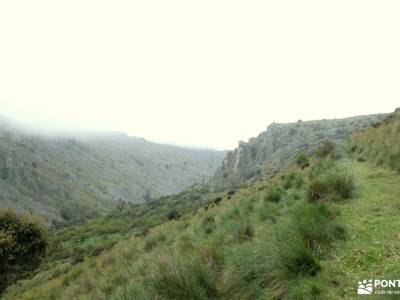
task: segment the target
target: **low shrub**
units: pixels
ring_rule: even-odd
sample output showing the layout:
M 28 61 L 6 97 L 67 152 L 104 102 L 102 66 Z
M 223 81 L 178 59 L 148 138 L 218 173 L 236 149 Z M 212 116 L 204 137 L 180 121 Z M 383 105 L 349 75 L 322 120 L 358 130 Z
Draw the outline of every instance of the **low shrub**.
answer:
M 309 158 L 308 154 L 305 152 L 301 152 L 296 158 L 296 162 L 297 166 L 298 166 L 302 169 L 304 169 L 310 165 Z
M 36 220 L 32 217 L 27 215 L 20 216 L 9 210 L 0 211 L 0 295 L 7 285 L 13 282 L 21 276 L 25 272 L 32 271 L 38 267 L 44 255 L 47 248 L 47 233 L 44 227 Z
M 332 141 L 326 140 L 324 141 L 323 141 L 317 149 L 316 152 L 317 157 L 326 157 L 334 152 L 336 146 L 335 145 Z
M 213 202 L 215 205 L 220 205 L 218 204 L 222 201 L 222 197 L 218 197 L 214 199 Z
M 175 210 L 171 210 L 168 214 L 167 216 L 168 220 L 177 220 L 181 217 L 179 213 L 177 213 L 179 212 Z

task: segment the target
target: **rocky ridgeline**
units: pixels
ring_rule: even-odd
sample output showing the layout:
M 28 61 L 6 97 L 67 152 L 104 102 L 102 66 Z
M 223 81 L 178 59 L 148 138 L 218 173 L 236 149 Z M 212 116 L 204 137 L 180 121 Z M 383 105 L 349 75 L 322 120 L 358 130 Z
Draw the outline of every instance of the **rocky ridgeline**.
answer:
M 299 121 L 295 123 L 288 123 L 284 124 L 274 123 L 267 127 L 267 130 L 263 132 L 255 138 L 251 138 L 248 142 L 239 142 L 239 146 L 233 151 L 229 151 L 226 155 L 221 165 L 217 170 L 210 183 L 217 189 L 224 187 L 234 187 L 239 185 L 248 180 L 274 175 L 279 170 L 291 164 L 299 153 L 303 151 L 311 153 L 325 140 L 329 140 L 338 144 L 354 132 L 368 126 L 381 122 L 388 114 L 377 114 L 340 119 L 309 121 Z

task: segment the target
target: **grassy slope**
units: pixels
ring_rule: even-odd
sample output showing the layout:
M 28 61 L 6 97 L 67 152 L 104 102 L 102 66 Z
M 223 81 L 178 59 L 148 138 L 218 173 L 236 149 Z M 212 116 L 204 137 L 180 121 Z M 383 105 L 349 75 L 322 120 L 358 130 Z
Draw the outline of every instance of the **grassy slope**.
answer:
M 243 192 L 230 201 L 224 200 L 221 205 L 206 212 L 200 211 L 192 218 L 189 214 L 180 221 L 169 222 L 154 229 L 152 233 L 144 239 L 134 237 L 120 243 L 113 249 L 97 258 L 88 259 L 83 264 L 79 264 L 66 274 L 48 282 L 38 280 L 30 282 L 32 289 L 23 294 L 14 294 L 17 290 L 10 290 L 5 299 L 69 299 L 75 298 L 80 299 L 152 299 L 151 294 L 147 294 L 142 285 L 135 282 L 141 282 L 153 268 L 156 261 L 170 258 L 171 254 L 184 248 L 191 247 L 198 248 L 202 251 L 210 251 L 207 247 L 218 241 L 217 252 L 222 250 L 224 258 L 230 260 L 229 247 L 240 249 L 244 244 L 235 237 L 235 224 L 230 222 L 230 217 L 237 209 L 252 225 L 256 235 L 251 243 L 257 252 L 257 237 L 264 237 L 272 234 L 273 224 L 260 222 L 261 211 L 260 192 L 254 187 Z M 367 163 L 354 162 L 351 164 L 357 179 L 357 192 L 355 198 L 338 203 L 337 208 L 342 212 L 337 219 L 347 227 L 349 238 L 345 241 L 339 241 L 326 257 L 321 259 L 322 271 L 315 277 L 300 280 L 307 280 L 322 290 L 322 299 L 354 299 L 357 280 L 368 278 L 398 278 L 399 252 L 398 242 L 400 238 L 398 231 L 400 223 L 398 216 L 400 206 L 398 201 L 400 193 L 400 176 L 390 170 L 376 167 Z M 209 215 L 216 216 L 218 230 L 210 235 L 204 235 L 204 221 Z M 293 203 L 289 200 L 282 204 L 272 205 L 276 218 L 284 214 Z M 268 289 L 259 292 L 268 295 Z M 249 284 L 248 289 L 256 289 Z M 229 276 L 225 276 L 225 280 L 229 280 Z M 223 282 L 219 288 L 223 289 Z
M 366 163 L 357 163 L 353 165 L 358 185 L 356 198 L 340 205 L 342 214 L 339 218 L 348 227 L 350 239 L 337 245 L 335 253 L 330 259 L 324 262 L 325 271 L 321 275 L 321 280 L 328 282 L 336 281 L 340 284 L 335 288 L 329 289 L 329 298 L 334 299 L 354 299 L 356 285 L 359 280 L 368 279 L 398 279 L 400 275 L 400 234 L 399 230 L 400 226 L 400 176 L 395 172 Z
M 370 278 L 393 279 L 399 278 L 398 269 L 400 248 L 398 244 L 400 237 L 398 230 L 400 222 L 397 216 L 399 211 L 400 177 L 395 164 L 397 156 L 393 154 L 399 134 L 399 120 L 364 132 L 371 142 L 360 147 L 364 140 L 361 134 L 352 141 L 354 162 L 346 158 L 338 163 L 342 167 L 351 168 L 354 172 L 357 184 L 356 192 L 353 198 L 337 202 L 328 201 L 328 206 L 338 213 L 335 222 L 347 229 L 347 240 L 336 240 L 321 251 L 319 247 L 312 255 L 320 266 L 320 271 L 315 275 L 288 272 L 280 266 L 271 269 L 270 264 L 277 263 L 273 260 L 291 246 L 293 240 L 285 227 L 289 218 L 299 208 L 311 208 L 304 200 L 310 173 L 314 172 L 319 177 L 323 177 L 328 169 L 293 170 L 306 183 L 286 186 L 288 176 L 258 183 L 235 194 L 230 201 L 226 196 L 219 206 L 207 210 L 201 209 L 183 216 L 180 221 L 171 221 L 156 227 L 145 237 L 131 237 L 118 243 L 115 247 L 97 257 L 86 257 L 84 262 L 73 266 L 58 264 L 53 268 L 40 272 L 31 280 L 22 281 L 10 288 L 3 299 L 169 299 L 156 297 L 162 292 L 182 291 L 190 295 L 198 295 L 197 299 L 271 299 L 272 295 L 281 294 L 285 299 L 355 299 L 357 281 Z M 277 185 L 283 190 L 281 202 L 266 201 L 266 191 L 270 185 Z M 386 163 L 374 160 L 373 152 L 389 153 L 390 160 Z M 323 222 L 307 228 L 314 234 L 325 229 Z M 384 134 L 385 138 L 373 138 L 374 134 Z M 306 269 L 312 267 L 312 260 L 307 260 Z M 171 299 L 189 299 L 181 295 Z M 271 254 L 271 246 L 278 249 Z M 360 159 L 360 148 L 365 159 Z M 184 279 L 175 278 L 180 274 Z M 304 224 L 310 222 L 306 217 Z M 84 240 L 83 245 L 90 240 Z

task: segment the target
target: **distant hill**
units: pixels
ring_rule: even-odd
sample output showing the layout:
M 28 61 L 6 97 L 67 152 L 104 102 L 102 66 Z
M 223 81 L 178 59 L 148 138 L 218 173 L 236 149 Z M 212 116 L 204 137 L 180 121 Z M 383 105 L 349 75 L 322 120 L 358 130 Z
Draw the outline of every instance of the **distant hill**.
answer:
M 335 143 L 339 143 L 347 138 L 353 133 L 363 128 L 370 126 L 383 120 L 388 114 L 376 114 L 374 115 L 358 116 L 354 117 L 339 119 L 308 121 L 299 121 L 295 123 L 286 123 L 284 124 L 274 123 L 267 127 L 267 130 L 246 142 L 239 142 L 239 146 L 233 151 L 229 151 L 226 155 L 222 163 L 211 180 L 211 184 L 218 189 L 225 187 L 240 185 L 242 183 L 250 179 L 254 179 L 272 175 L 290 165 L 295 159 L 298 154 L 303 151 L 312 154 L 323 140 L 329 140 Z
M 18 211 L 31 211 L 40 215 L 50 222 L 73 223 L 102 212 L 107 211 L 121 201 L 133 203 L 142 203 L 161 196 L 177 193 L 197 182 L 201 182 L 212 174 L 223 158 L 224 153 L 217 151 L 192 149 L 153 143 L 141 138 L 133 138 L 121 133 L 84 134 L 59 137 L 35 134 L 21 129 L 13 123 L 2 119 L 0 123 L 0 208 L 13 208 Z

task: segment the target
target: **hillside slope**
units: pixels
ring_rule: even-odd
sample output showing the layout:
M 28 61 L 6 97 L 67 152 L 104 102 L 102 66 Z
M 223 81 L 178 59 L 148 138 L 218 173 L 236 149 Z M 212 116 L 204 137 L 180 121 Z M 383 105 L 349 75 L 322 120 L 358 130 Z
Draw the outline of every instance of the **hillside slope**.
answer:
M 260 178 L 272 175 L 293 163 L 296 155 L 303 151 L 312 154 L 324 139 L 335 143 L 339 143 L 346 139 L 353 133 L 377 123 L 383 120 L 388 115 L 384 114 L 377 114 L 339 119 L 308 121 L 299 121 L 296 123 L 273 123 L 263 132 L 256 137 L 251 139 L 246 143 L 240 142 L 238 147 L 233 151 L 229 151 L 225 157 L 222 163 L 211 180 L 212 185 L 217 188 L 239 185 L 249 179 Z
M 177 193 L 197 182 L 200 182 L 212 174 L 222 158 L 224 152 L 191 149 L 159 144 L 117 133 L 58 137 L 28 133 L 4 121 L 0 127 L 0 207 L 11 208 L 20 211 L 31 211 L 42 216 L 49 221 L 73 223 L 114 207 L 120 200 L 131 203 L 142 203 L 161 196 Z
M 86 257 L 72 265 L 68 263 L 38 272 L 33 278 L 21 281 L 7 290 L 4 299 L 168 299 L 178 300 L 197 299 L 252 299 L 356 299 L 357 282 L 364 279 L 398 279 L 399 252 L 398 217 L 400 189 L 400 175 L 395 164 L 376 161 L 367 154 L 376 151 L 383 156 L 393 152 L 393 147 L 384 147 L 399 139 L 400 133 L 400 116 L 395 114 L 387 120 L 354 136 L 348 144 L 323 157 L 311 157 L 311 167 L 304 169 L 291 166 L 273 178 L 264 180 L 225 196 L 212 207 L 208 206 L 156 227 L 147 232 L 124 238 L 114 247 L 96 257 Z M 75 238 L 79 241 L 80 233 L 78 226 L 75 230 Z M 391 155 L 389 162 L 396 162 L 396 156 Z M 370 137 L 372 141 L 366 145 L 362 142 Z M 102 230 L 101 223 L 97 223 L 98 231 Z M 359 147 L 364 156 L 360 158 Z

